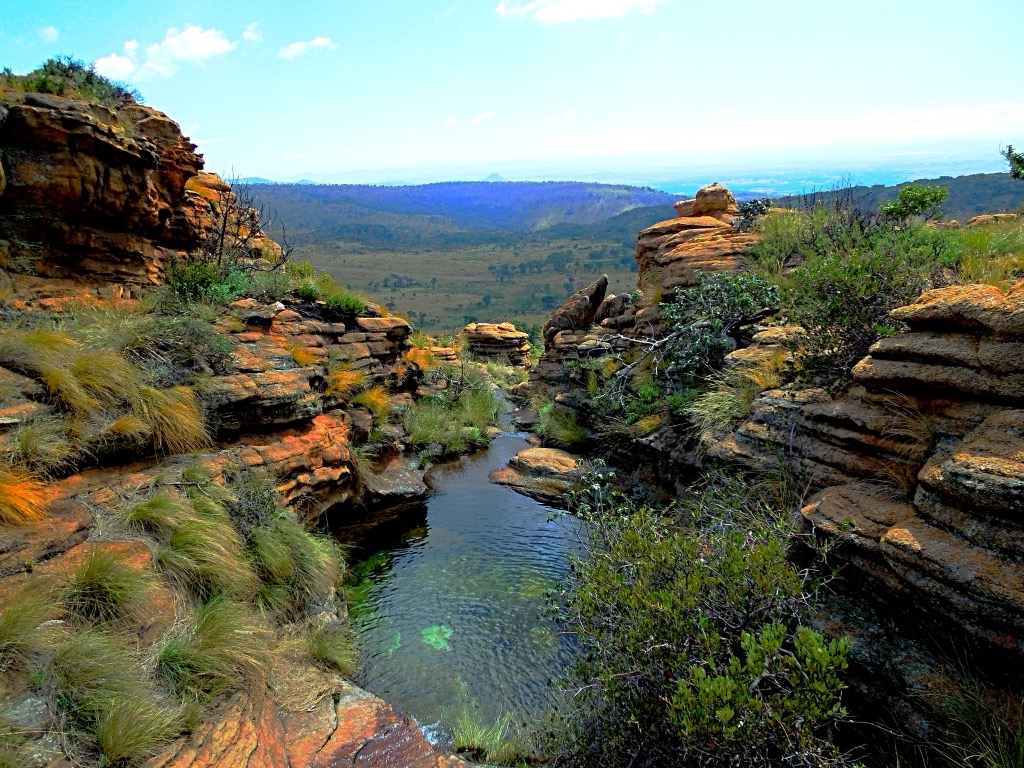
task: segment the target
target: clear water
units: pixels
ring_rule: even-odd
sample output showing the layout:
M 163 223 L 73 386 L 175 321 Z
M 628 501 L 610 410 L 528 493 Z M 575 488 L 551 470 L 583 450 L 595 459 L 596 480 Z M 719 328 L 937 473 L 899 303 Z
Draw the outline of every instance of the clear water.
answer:
M 364 537 L 354 554 L 367 575 L 356 589 L 357 601 L 352 612 L 362 651 L 361 667 L 355 682 L 413 717 L 431 738 L 442 741 L 450 739 L 452 726 L 461 715 L 486 725 L 509 713 L 519 722 L 540 716 L 551 694 L 550 679 L 558 675 L 573 657 L 573 642 L 549 617 L 549 593 L 567 569 L 566 555 L 581 550 L 582 527 L 570 517 L 551 521 L 552 509 L 489 481 L 487 475 L 529 444 L 517 435 L 502 435 L 494 440 L 488 450 L 431 470 L 432 493 L 420 513 L 405 511 L 405 530 L 393 530 L 389 541 Z

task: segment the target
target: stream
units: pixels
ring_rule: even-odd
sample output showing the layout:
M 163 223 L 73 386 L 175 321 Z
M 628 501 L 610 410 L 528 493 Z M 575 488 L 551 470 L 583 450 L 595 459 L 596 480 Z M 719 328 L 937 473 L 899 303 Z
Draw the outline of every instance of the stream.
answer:
M 541 715 L 551 695 L 550 679 L 560 675 L 574 655 L 574 643 L 549 617 L 549 593 L 568 569 L 567 554 L 581 551 L 582 524 L 567 515 L 551 521 L 552 509 L 488 480 L 488 473 L 529 445 L 523 436 L 505 433 L 495 438 L 486 450 L 434 468 L 428 477 L 432 490 L 421 508 L 402 513 L 403 526 L 376 530 L 353 541 L 352 568 L 357 577 L 351 614 L 361 650 L 361 663 L 355 682 L 415 719 L 431 741 L 450 742 L 455 723 L 462 717 L 485 726 L 508 714 L 517 722 L 527 722 Z

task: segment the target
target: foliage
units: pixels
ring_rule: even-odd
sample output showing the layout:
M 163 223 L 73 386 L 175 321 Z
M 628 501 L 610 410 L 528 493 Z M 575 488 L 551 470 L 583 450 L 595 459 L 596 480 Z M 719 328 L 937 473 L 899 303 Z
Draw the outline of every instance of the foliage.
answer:
M 246 688 L 264 679 L 268 670 L 271 636 L 265 624 L 240 603 L 223 597 L 215 597 L 199 607 L 191 621 L 164 644 L 157 656 L 158 669 L 178 693 L 189 698 L 202 699 Z
M 249 286 L 248 275 L 240 269 L 219 264 L 213 259 L 191 256 L 185 259 L 172 262 L 168 272 L 168 281 L 178 298 L 189 301 L 206 301 L 214 303 L 225 303 L 238 298 L 244 294 Z
M 758 198 L 739 202 L 737 206 L 740 214 L 733 224 L 736 229 L 740 231 L 748 231 L 752 230 L 760 219 L 771 211 L 773 200 L 770 198 Z
M 927 220 L 942 218 L 942 204 L 949 194 L 948 187 L 916 184 L 908 184 L 901 187 L 895 200 L 881 205 L 880 212 L 885 218 L 895 222 L 905 222 L 915 216 L 920 216 Z
M 127 86 L 110 80 L 97 72 L 94 65 L 88 65 L 70 56 L 59 56 L 49 59 L 36 69 L 22 77 L 10 76 L 6 78 L 7 84 L 28 92 L 46 93 L 77 98 L 114 108 L 125 105 L 142 102 L 140 94 L 135 90 Z
M 717 368 L 725 354 L 733 348 L 744 327 L 773 313 L 779 306 L 779 289 L 755 274 L 709 274 L 697 273 L 697 286 L 679 293 L 673 302 L 662 305 L 662 315 L 670 331 L 670 343 L 665 346 L 663 356 L 665 376 L 670 391 L 678 391 L 692 385 L 698 377 Z
M 1009 165 L 1009 171 L 1012 178 L 1017 179 L 1024 179 L 1024 153 L 1015 151 L 1013 145 L 1008 145 L 1001 153 Z
M 391 402 L 391 395 L 383 385 L 376 385 L 358 393 L 351 401 L 353 405 L 358 405 L 367 409 L 373 416 L 376 423 L 385 420 L 390 412 Z
M 193 453 L 209 446 L 212 442 L 206 431 L 205 419 L 194 392 L 189 387 L 179 386 L 165 390 L 144 386 L 139 388 L 139 401 L 135 413 L 149 428 L 155 450 L 170 453 Z
M 752 247 L 745 257 L 750 262 L 754 270 L 765 275 L 769 279 L 778 279 L 788 259 L 799 254 L 810 237 L 810 217 L 802 211 L 787 209 L 770 212 L 757 222 L 755 229 L 762 237 L 760 241 Z
M 567 449 L 576 448 L 588 439 L 589 435 L 588 429 L 580 423 L 576 411 L 549 400 L 535 404 L 538 417 L 538 422 L 535 429 L 545 442 Z
M 592 474 L 572 500 L 571 509 L 590 525 L 589 553 L 573 561 L 565 590 L 564 625 L 573 627 L 583 650 L 566 678 L 569 727 L 558 746 L 563 765 L 821 766 L 840 758 L 818 730 L 842 715 L 839 674 L 846 666 L 847 639 L 827 640 L 802 623 L 811 583 L 785 556 L 792 531 L 779 502 L 787 500 L 782 486 L 714 477 L 674 510 L 663 512 L 630 504 Z

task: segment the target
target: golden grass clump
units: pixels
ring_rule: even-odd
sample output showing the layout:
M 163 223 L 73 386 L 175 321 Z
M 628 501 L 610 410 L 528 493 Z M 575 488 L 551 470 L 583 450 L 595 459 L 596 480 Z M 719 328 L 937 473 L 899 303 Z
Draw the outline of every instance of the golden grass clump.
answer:
M 307 652 L 311 658 L 335 669 L 347 677 L 353 675 L 357 668 L 359 655 L 351 629 L 344 622 L 332 622 L 309 630 L 305 638 Z
M 718 372 L 711 377 L 708 389 L 695 400 L 686 410 L 694 432 L 700 434 L 728 429 L 735 421 L 744 417 L 748 414 L 756 396 L 762 391 L 780 386 L 782 379 L 782 374 L 787 362 L 787 350 L 779 349 L 775 354 L 763 361 Z
M 440 363 L 435 355 L 429 349 L 412 347 L 404 354 L 403 359 L 418 366 L 423 371 L 432 371 L 440 368 Z
M 206 431 L 204 416 L 194 393 L 190 388 L 182 386 L 165 389 L 144 386 L 139 388 L 139 401 L 134 414 L 149 427 L 155 449 L 171 454 L 195 452 L 211 446 L 211 440 Z
M 301 367 L 313 366 L 320 363 L 320 357 L 308 349 L 300 345 L 295 345 L 288 350 L 297 365 Z
M 353 369 L 345 367 L 336 367 L 328 372 L 326 379 L 326 395 L 344 400 L 350 397 L 361 389 L 367 378 L 365 371 L 358 369 Z
M 385 419 L 390 411 L 390 404 L 391 396 L 385 387 L 381 385 L 375 385 L 352 398 L 352 403 L 366 408 L 373 416 L 375 421 L 379 422 Z
M 15 466 L 7 466 L 0 464 L 0 524 L 9 525 L 23 525 L 44 519 L 49 503 L 49 496 L 46 486 L 26 470 Z

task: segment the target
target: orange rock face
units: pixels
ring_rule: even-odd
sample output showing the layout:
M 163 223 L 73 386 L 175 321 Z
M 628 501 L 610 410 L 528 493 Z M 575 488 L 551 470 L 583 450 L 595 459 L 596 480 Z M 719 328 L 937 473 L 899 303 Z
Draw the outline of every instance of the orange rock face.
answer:
M 0 103 L 0 145 L 5 183 L 0 194 L 0 240 L 7 264 L 15 270 L 49 277 L 75 279 L 87 274 L 96 282 L 148 284 L 157 283 L 172 250 L 197 246 L 202 232 L 184 222 L 188 218 L 185 182 L 202 168 L 202 159 L 174 122 L 158 111 L 137 104 L 117 110 L 46 94 L 7 92 Z
M 471 323 L 464 328 L 470 353 L 484 358 L 504 361 L 510 364 L 520 366 L 528 363 L 530 349 L 529 338 L 527 334 L 516 330 L 512 323 Z

